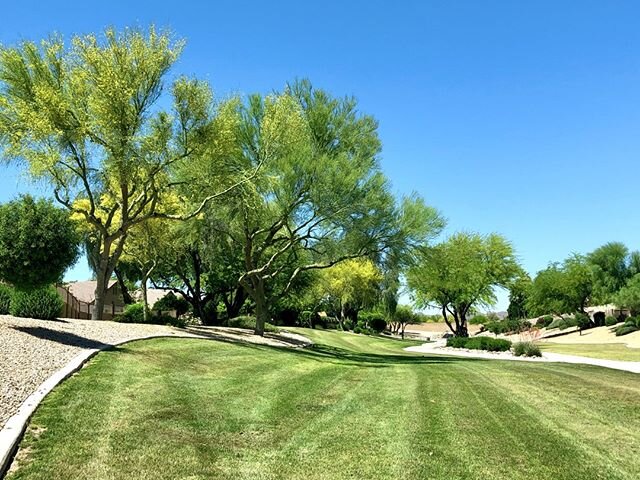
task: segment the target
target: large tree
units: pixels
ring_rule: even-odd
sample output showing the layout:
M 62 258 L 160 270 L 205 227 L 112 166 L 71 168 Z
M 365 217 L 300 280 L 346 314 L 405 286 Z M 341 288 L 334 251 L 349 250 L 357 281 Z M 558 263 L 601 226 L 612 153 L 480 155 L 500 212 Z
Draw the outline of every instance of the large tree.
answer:
M 509 305 L 507 311 L 508 319 L 525 319 L 529 317 L 529 312 L 527 308 L 527 304 L 529 293 L 531 286 L 531 279 L 527 274 L 523 274 L 522 276 L 514 281 L 510 287 L 509 292 Z
M 208 84 L 181 76 L 170 85 L 172 109 L 166 112 L 159 106 L 166 83 L 167 73 L 182 51 L 182 42 L 173 41 L 170 35 L 151 28 L 148 32 L 128 29 L 120 32 L 109 29 L 101 36 L 90 35 L 74 37 L 69 46 L 58 36 L 38 44 L 26 41 L 17 46 L 0 49 L 0 137 L 4 159 L 26 162 L 32 175 L 52 183 L 56 199 L 87 224 L 97 282 L 93 319 L 100 319 L 103 313 L 104 295 L 110 278 L 122 254 L 129 230 L 152 218 L 182 219 L 197 215 L 209 201 L 235 187 L 236 181 L 219 180 L 228 170 L 226 160 L 230 157 L 222 152 L 228 127 L 235 120 L 224 117 L 225 107 L 216 110 Z M 189 211 L 177 214 L 165 208 L 164 196 L 178 194 L 190 180 L 175 177 L 183 163 L 196 164 L 217 164 L 207 179 L 217 186 L 204 196 L 192 198 L 195 202 Z
M 281 294 L 287 291 L 301 272 L 329 267 L 348 259 L 366 256 L 376 257 L 401 245 L 409 247 L 408 237 L 418 243 L 433 233 L 434 224 L 441 225 L 438 214 L 416 198 L 405 200 L 406 211 L 422 210 L 429 213 L 418 218 L 429 220 L 417 226 L 407 218 L 403 218 L 378 164 L 380 146 L 375 119 L 359 114 L 353 98 L 337 99 L 303 81 L 290 86 L 284 93 L 265 97 L 253 95 L 240 108 L 242 121 L 239 130 L 240 154 L 247 170 L 264 163 L 258 175 L 244 187 L 219 218 L 217 229 L 227 235 L 243 255 L 243 271 L 238 280 L 256 305 L 256 333 L 261 334 L 269 317 L 267 294 L 270 285 L 277 277 L 283 286 Z
M 49 201 L 42 199 L 36 200 L 27 195 L 0 206 L 0 280 L 10 283 L 19 289 L 28 290 L 51 285 L 62 280 L 63 273 L 78 259 L 80 238 L 76 230 L 76 225 L 71 220 L 67 211 L 56 207 Z
M 560 316 L 565 314 L 584 313 L 592 295 L 594 283 L 593 272 L 585 257 L 574 253 L 561 264 L 554 263 L 544 270 L 538 272 L 529 290 L 529 295 L 527 306 L 530 312 L 535 315 L 554 314 Z
M 508 288 L 514 279 L 518 277 L 522 271 L 516 259 L 512 245 L 498 234 L 484 235 L 463 232 L 455 234 L 445 241 L 437 245 L 423 249 L 419 261 L 408 272 L 408 284 L 413 292 L 416 303 L 420 308 L 435 307 L 439 308 L 449 329 L 457 336 L 468 336 L 467 315 L 480 306 L 493 306 L 496 301 L 495 289 L 499 287 Z

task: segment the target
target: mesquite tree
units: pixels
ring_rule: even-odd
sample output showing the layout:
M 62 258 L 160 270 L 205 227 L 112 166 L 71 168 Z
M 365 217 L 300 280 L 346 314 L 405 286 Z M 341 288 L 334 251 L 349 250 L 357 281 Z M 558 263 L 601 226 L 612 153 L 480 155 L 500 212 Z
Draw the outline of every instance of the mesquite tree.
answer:
M 417 305 L 423 308 L 435 306 L 440 309 L 448 328 L 457 336 L 468 336 L 467 316 L 476 306 L 491 306 L 496 302 L 495 288 L 499 287 L 508 288 L 512 281 L 521 275 L 522 271 L 516 259 L 513 246 L 498 234 L 484 235 L 463 232 L 455 234 L 446 241 L 434 246 L 423 249 L 418 262 L 408 271 L 408 284 L 413 292 Z
M 69 46 L 58 36 L 40 43 L 24 42 L 16 47 L 0 48 L 0 147 L 5 159 L 26 162 L 32 175 L 52 184 L 56 199 L 86 224 L 86 233 L 95 250 L 88 253 L 95 265 L 97 285 L 93 318 L 100 319 L 103 313 L 104 297 L 109 280 L 122 254 L 129 231 L 137 225 L 154 218 L 184 219 L 198 214 L 208 202 L 233 188 L 238 182 L 216 182 L 218 189 L 194 200 L 190 210 L 177 213 L 164 207 L 174 203 L 162 201 L 164 197 L 178 194 L 189 180 L 175 178 L 182 164 L 204 162 L 223 165 L 214 169 L 219 174 L 226 171 L 223 164 L 228 156 L 220 153 L 228 123 L 215 107 L 209 87 L 203 82 L 182 77 L 171 84 L 172 108 L 168 112 L 159 107 L 168 72 L 182 51 L 182 42 L 174 42 L 168 33 L 158 33 L 152 28 L 147 32 L 129 29 L 119 32 L 109 29 L 101 36 L 75 36 Z

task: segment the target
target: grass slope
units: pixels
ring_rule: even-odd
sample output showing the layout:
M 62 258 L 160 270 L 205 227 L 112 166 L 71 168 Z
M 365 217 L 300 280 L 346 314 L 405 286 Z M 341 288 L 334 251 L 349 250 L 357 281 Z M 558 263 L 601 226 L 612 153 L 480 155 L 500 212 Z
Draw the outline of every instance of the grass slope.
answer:
M 640 348 L 630 348 L 625 345 L 620 343 L 616 344 L 568 344 L 540 342 L 539 345 L 543 351 L 557 353 L 581 356 L 604 359 L 628 361 L 640 361 Z
M 191 339 L 160 339 L 137 342 L 98 355 L 84 370 L 57 388 L 37 411 L 24 442 L 20 466 L 9 479 L 210 479 L 269 479 L 284 478 L 325 479 L 631 479 L 640 478 L 640 375 L 586 366 L 523 363 L 409 355 L 400 349 L 409 342 L 333 332 L 304 331 L 320 345 L 301 351 Z

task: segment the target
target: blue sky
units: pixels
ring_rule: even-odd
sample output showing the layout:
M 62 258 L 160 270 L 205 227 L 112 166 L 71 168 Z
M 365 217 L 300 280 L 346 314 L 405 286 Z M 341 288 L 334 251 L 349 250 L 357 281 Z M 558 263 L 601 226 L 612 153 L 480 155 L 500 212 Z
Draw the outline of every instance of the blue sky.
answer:
M 552 260 L 561 260 L 573 251 L 586 252 L 608 241 L 621 240 L 634 249 L 640 249 L 639 181 L 640 169 L 640 2 L 546 1 L 455 1 L 183 2 L 53 2 L 35 7 L 31 2 L 10 2 L 3 6 L 0 44 L 12 44 L 22 39 L 39 39 L 55 31 L 65 34 L 96 32 L 107 26 L 155 25 L 168 27 L 187 40 L 186 50 L 173 72 L 207 78 L 220 96 L 277 89 L 296 77 L 309 77 L 315 85 L 338 95 L 349 94 L 358 97 L 361 110 L 377 117 L 384 147 L 382 165 L 398 193 L 419 192 L 449 219 L 448 233 L 462 229 L 503 234 L 513 242 L 526 269 L 533 274 Z M 0 167 L 0 202 L 24 191 L 47 193 L 47 188 L 32 186 L 12 168 Z M 89 273 L 83 263 L 70 272 L 69 278 L 85 278 Z M 506 308 L 506 297 L 502 294 L 498 308 Z

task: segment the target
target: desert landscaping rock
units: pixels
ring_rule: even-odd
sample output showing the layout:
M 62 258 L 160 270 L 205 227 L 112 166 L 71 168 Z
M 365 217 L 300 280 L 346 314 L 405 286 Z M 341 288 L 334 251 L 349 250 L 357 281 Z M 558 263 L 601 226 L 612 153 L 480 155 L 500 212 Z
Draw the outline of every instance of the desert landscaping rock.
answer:
M 283 347 L 298 347 L 310 345 L 310 341 L 302 336 L 288 333 L 268 334 L 263 337 L 256 336 L 249 330 L 233 329 L 218 327 L 192 327 L 182 330 L 166 326 L 156 325 L 126 324 L 114 322 L 68 319 L 48 321 L 20 318 L 9 316 L 0 316 L 0 429 L 17 410 L 27 397 L 52 375 L 71 361 L 82 351 L 102 348 L 114 344 L 151 336 L 167 336 L 203 338 L 231 341 L 241 341 Z

